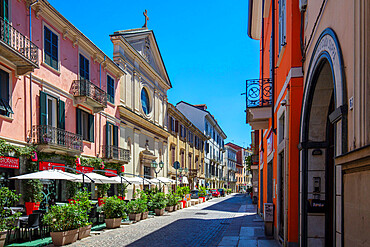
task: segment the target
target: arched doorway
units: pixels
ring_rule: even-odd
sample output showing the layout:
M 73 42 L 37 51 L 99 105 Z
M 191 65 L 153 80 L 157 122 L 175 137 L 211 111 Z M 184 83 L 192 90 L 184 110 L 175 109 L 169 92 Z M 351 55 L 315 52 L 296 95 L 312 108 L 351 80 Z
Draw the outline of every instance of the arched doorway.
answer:
M 341 193 L 342 179 L 341 167 L 335 165 L 334 158 L 346 151 L 347 138 L 346 103 L 346 94 L 341 54 L 339 44 L 335 35 L 331 29 L 326 29 L 318 40 L 312 55 L 306 79 L 301 118 L 300 149 L 300 240 L 300 246 L 334 246 L 339 233 L 339 240 L 342 227 L 341 217 L 342 199 Z

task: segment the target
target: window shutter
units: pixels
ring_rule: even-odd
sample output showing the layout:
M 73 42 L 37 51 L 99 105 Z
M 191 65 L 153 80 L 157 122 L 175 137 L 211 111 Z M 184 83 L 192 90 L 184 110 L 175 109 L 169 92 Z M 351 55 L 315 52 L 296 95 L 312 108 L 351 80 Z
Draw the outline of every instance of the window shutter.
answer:
M 40 125 L 47 125 L 47 121 L 46 106 L 46 93 L 45 93 L 41 91 L 40 92 L 40 103 L 39 101 L 40 105 Z
M 179 124 L 178 120 L 175 120 L 175 132 L 178 133 L 179 131 Z
M 89 140 L 90 142 L 94 142 L 94 115 L 90 114 L 88 114 L 89 126 Z
M 111 145 L 111 140 L 110 136 L 111 138 L 110 131 L 110 123 L 107 122 L 106 125 L 106 144 L 107 146 Z
M 65 105 L 64 101 L 60 100 L 58 100 L 58 128 L 63 129 L 65 129 Z
M 118 127 L 114 125 L 113 126 L 113 145 L 117 147 L 118 145 Z
M 82 128 L 81 123 L 82 125 L 81 116 L 81 110 L 78 108 L 76 108 L 76 133 L 80 135 L 82 135 L 82 130 L 81 126 Z

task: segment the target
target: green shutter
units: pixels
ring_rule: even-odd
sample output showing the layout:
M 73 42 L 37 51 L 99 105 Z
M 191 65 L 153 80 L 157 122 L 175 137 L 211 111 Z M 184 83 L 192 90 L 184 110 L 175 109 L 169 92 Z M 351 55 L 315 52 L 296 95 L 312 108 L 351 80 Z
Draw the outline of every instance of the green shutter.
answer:
M 89 115 L 89 140 L 90 142 L 94 142 L 94 115 L 89 114 L 88 117 Z
M 81 110 L 78 108 L 76 108 L 76 133 L 80 135 L 82 135 L 82 130 L 81 126 L 82 128 L 81 124 L 82 120 L 81 122 Z
M 111 141 L 110 138 L 111 140 L 110 135 L 111 137 L 110 132 L 110 123 L 107 122 L 106 125 L 106 143 L 107 147 L 109 145 L 111 145 Z
M 39 103 L 40 105 L 40 125 L 47 125 L 47 121 L 46 104 L 46 93 L 45 93 L 41 91 L 40 92 L 40 99 L 39 97 L 40 101 Z
M 114 125 L 113 128 L 113 144 L 114 146 L 118 146 L 118 127 Z
M 58 100 L 58 128 L 63 129 L 65 129 L 65 105 L 64 101 L 60 100 Z

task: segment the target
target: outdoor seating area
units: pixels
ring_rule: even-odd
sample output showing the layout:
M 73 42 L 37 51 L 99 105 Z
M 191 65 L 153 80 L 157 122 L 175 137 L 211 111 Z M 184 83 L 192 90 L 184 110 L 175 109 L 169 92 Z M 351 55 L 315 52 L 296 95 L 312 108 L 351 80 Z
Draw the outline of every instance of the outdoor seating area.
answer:
M 104 197 L 102 201 L 102 205 L 98 206 L 98 200 L 90 200 L 90 193 L 84 190 L 77 192 L 70 202 L 59 202 L 54 205 L 50 205 L 47 209 L 38 209 L 27 215 L 26 208 L 21 205 L 12 206 L 19 201 L 19 196 L 6 188 L 1 188 L 1 196 L 6 196 L 13 200 L 9 200 L 2 206 L 4 214 L 8 217 L 1 217 L 0 220 L 3 228 L 7 228 L 6 235 L 0 246 L 6 245 L 13 246 L 29 246 L 24 244 L 36 242 L 40 244 L 40 241 L 46 245 L 52 243 L 59 246 L 74 242 L 90 235 L 90 231 L 95 227 L 104 228 L 116 228 L 123 224 L 131 224 L 151 217 L 164 215 L 165 211 L 169 213 L 183 208 L 197 205 L 203 202 L 202 198 L 196 199 L 190 199 L 189 187 L 179 187 L 176 188 L 176 192 L 171 191 L 166 194 L 160 191 L 157 187 L 153 187 L 145 191 L 139 189 L 135 192 L 134 199 L 130 200 L 123 200 L 115 195 L 110 197 Z M 64 237 L 58 239 L 58 233 L 64 233 Z M 203 196 L 202 192 L 198 193 Z
M 163 186 L 172 186 L 176 181 L 165 177 L 147 178 L 137 176 L 126 177 L 124 173 L 110 177 L 94 172 L 75 174 L 56 169 L 50 169 L 21 175 L 9 178 L 11 180 L 41 181 L 46 180 L 63 180 L 79 186 L 75 192 L 68 192 L 75 194 L 67 201 L 51 201 L 51 195 L 45 193 L 41 196 L 34 195 L 24 205 L 19 203 L 21 195 L 5 187 L 0 188 L 0 196 L 2 212 L 0 218 L 0 227 L 1 231 L 0 246 L 29 246 L 24 244 L 36 241 L 48 244 L 52 242 L 59 246 L 73 242 L 90 235 L 91 229 L 95 227 L 115 228 L 123 224 L 131 224 L 154 216 L 162 216 L 166 211 L 171 212 L 196 205 L 206 200 L 200 199 L 191 199 L 189 186 L 178 186 L 173 192 L 170 188 L 166 193 L 162 192 Z M 127 200 L 125 196 L 129 185 L 142 185 L 145 190 L 137 189 L 131 200 Z M 117 195 L 107 197 L 107 191 L 112 184 L 120 184 L 120 188 Z M 98 188 L 97 200 L 91 197 L 91 193 L 87 189 L 86 185 L 94 183 Z M 207 193 L 205 188 L 201 188 L 199 195 L 205 197 Z M 63 237 L 60 233 L 64 233 Z

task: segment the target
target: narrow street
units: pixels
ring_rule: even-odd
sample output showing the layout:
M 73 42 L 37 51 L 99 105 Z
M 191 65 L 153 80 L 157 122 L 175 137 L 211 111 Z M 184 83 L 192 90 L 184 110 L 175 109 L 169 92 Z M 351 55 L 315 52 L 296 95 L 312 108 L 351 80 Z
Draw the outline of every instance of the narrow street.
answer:
M 102 231 L 100 234 L 94 235 L 70 245 L 76 247 L 81 246 L 152 246 L 150 247 L 159 246 L 277 246 L 274 240 L 269 240 L 264 236 L 263 223 L 256 214 L 255 205 L 251 204 L 251 199 L 244 194 L 233 194 L 224 198 L 218 198 L 202 204 L 170 213 L 164 216 L 151 218 L 131 225 L 122 225 L 120 229 Z

